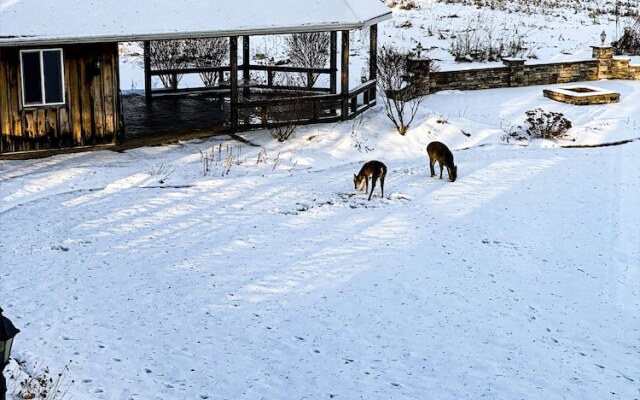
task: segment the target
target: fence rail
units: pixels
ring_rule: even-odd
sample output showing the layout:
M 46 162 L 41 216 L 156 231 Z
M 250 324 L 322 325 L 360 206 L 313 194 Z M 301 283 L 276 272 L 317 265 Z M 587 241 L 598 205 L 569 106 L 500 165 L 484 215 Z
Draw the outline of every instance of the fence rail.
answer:
M 170 75 L 172 87 L 151 88 L 150 92 L 152 96 L 199 93 L 206 93 L 228 99 L 230 107 L 230 121 L 232 130 L 245 130 L 263 128 L 292 123 L 299 124 L 308 124 L 322 122 L 331 122 L 353 118 L 376 104 L 376 80 L 369 80 L 345 93 L 337 93 L 331 78 L 338 71 L 334 68 L 308 68 L 287 66 L 261 65 L 239 65 L 237 69 L 238 79 L 236 97 L 232 92 L 231 80 L 232 68 L 228 66 L 148 70 L 149 76 Z M 183 74 L 218 73 L 220 78 L 214 86 L 178 87 L 178 78 Z M 278 74 L 297 74 L 307 78 L 298 81 L 298 86 L 293 79 L 277 79 Z M 318 76 L 329 75 L 328 81 L 331 87 L 318 85 Z M 258 75 L 260 80 L 251 80 Z
M 237 105 L 239 120 L 238 130 L 245 130 L 263 128 L 294 123 L 302 125 L 324 122 L 333 122 L 353 118 L 375 105 L 376 81 L 370 80 L 355 88 L 347 94 L 332 94 L 298 95 L 255 100 L 247 99 L 240 101 Z
M 266 78 L 261 82 L 255 82 L 250 79 L 239 79 L 239 86 L 243 89 L 252 88 L 298 90 L 309 90 L 329 92 L 332 88 L 326 87 L 317 87 L 313 84 L 318 81 L 312 78 L 322 75 L 329 75 L 336 72 L 333 68 L 310 68 L 286 66 L 246 65 L 238 65 L 238 71 L 250 77 L 252 73 L 266 73 Z M 230 77 L 223 78 L 214 86 L 208 86 L 203 82 L 201 86 L 189 87 L 178 87 L 178 80 L 179 76 L 207 73 L 218 73 L 221 78 L 231 73 L 231 66 L 220 66 L 216 67 L 195 67 L 151 70 L 146 73 L 151 77 L 170 76 L 171 87 L 149 88 L 151 96 L 158 95 L 188 93 L 196 91 L 202 92 L 207 91 L 230 91 Z M 277 73 L 286 74 L 303 74 L 306 79 L 306 85 L 292 85 L 290 79 L 286 79 L 287 84 L 280 84 L 275 77 Z

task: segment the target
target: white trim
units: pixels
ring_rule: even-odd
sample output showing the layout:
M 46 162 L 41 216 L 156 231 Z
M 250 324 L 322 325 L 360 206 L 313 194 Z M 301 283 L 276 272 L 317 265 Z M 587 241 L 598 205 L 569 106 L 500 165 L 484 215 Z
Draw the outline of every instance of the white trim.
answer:
M 21 88 L 22 90 L 21 95 L 22 101 L 21 101 L 23 108 L 66 105 L 66 101 L 65 94 L 66 90 L 64 68 L 64 53 L 62 48 L 43 48 L 39 49 L 30 49 L 20 50 L 20 61 L 21 83 Z M 56 51 L 60 53 L 60 66 L 62 98 L 62 102 L 48 103 L 47 104 L 46 99 L 43 52 Z M 22 53 L 39 53 L 40 68 L 40 72 L 41 82 L 40 80 L 41 99 L 41 103 L 25 103 L 25 77 Z

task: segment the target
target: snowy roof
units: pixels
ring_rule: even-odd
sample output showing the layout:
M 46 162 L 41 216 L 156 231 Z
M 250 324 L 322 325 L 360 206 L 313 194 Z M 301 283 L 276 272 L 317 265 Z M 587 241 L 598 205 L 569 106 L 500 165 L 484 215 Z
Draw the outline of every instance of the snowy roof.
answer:
M 0 0 L 0 45 L 38 45 L 43 44 L 105 42 L 222 36 L 273 34 L 334 30 L 361 29 L 390 18 L 391 11 L 378 0 L 153 0 Z

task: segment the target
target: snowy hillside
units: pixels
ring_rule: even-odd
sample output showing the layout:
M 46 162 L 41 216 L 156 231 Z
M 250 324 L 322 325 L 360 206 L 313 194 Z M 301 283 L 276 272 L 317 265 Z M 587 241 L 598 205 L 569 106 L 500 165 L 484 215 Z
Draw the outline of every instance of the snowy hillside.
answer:
M 621 103 L 596 106 L 573 106 L 544 99 L 541 87 L 438 93 L 428 96 L 407 136 L 397 134 L 379 106 L 353 121 L 300 128 L 293 139 L 280 144 L 263 131 L 243 133 L 246 144 L 226 136 L 118 152 L 98 151 L 22 161 L 0 161 L 0 306 L 22 332 L 16 337 L 12 362 L 4 371 L 22 378 L 37 365 L 48 366 L 54 375 L 68 366 L 58 399 L 622 399 L 640 399 L 640 207 L 640 173 L 636 163 L 640 147 L 640 81 L 602 81 L 589 84 L 621 93 Z M 381 40 L 409 47 L 418 40 L 440 58 L 443 68 L 454 61 L 443 49 L 447 41 L 420 32 L 454 30 L 478 12 L 508 26 L 528 26 L 539 62 L 587 54 L 603 29 L 614 35 L 616 18 L 603 14 L 594 25 L 587 9 L 576 14 L 520 12 L 424 1 L 414 10 L 396 10 L 394 20 L 379 28 Z M 507 129 L 522 123 L 526 111 L 539 108 L 564 114 L 573 124 L 568 137 L 559 141 L 506 142 L 500 139 Z M 425 146 L 434 139 L 449 144 L 459 170 L 456 183 L 430 176 Z M 383 199 L 377 187 L 371 202 L 353 187 L 353 175 L 370 159 L 382 160 L 389 168 Z M 136 80 L 131 58 L 123 58 L 124 79 Z M 18 399 L 19 381 L 9 379 L 10 399 Z

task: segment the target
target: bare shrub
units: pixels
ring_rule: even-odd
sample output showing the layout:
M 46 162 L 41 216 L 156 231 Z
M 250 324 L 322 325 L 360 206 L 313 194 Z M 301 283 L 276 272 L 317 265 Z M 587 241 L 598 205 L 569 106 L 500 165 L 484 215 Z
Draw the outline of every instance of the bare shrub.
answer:
M 13 393 L 16 397 L 21 399 L 50 400 L 61 400 L 65 399 L 71 386 L 74 384 L 74 380 L 68 381 L 66 374 L 69 370 L 70 361 L 63 367 L 63 371 L 52 377 L 48 367 L 43 367 L 43 364 L 36 364 L 33 369 L 28 368 L 24 362 L 18 362 L 15 370 L 11 372 L 9 380 L 15 382 L 15 388 L 9 387 L 9 393 Z
M 524 55 L 528 49 L 525 40 L 527 34 L 520 31 L 518 25 L 512 29 L 504 25 L 498 26 L 493 19 L 482 14 L 479 14 L 476 19 L 468 21 L 466 27 L 452 35 L 449 50 L 449 52 L 457 62 L 490 61 L 497 61 L 505 57 L 514 57 Z
M 221 171 L 221 176 L 227 176 L 229 173 L 232 166 L 242 164 L 241 158 L 242 152 L 242 145 L 233 146 L 227 145 L 223 154 L 223 146 L 221 142 L 218 146 L 214 146 L 204 151 L 200 150 L 201 160 L 201 164 L 203 176 L 210 176 L 216 168 L 220 167 Z
M 590 17 L 610 15 L 611 16 L 621 16 L 625 17 L 638 15 L 637 0 L 609 1 L 575 0 L 567 1 L 547 0 L 440 0 L 438 1 L 445 4 L 452 4 L 470 6 L 474 6 L 478 9 L 484 9 L 499 10 L 514 13 L 520 13 L 533 14 L 542 16 L 549 15 L 565 15 L 569 13 L 577 14 L 582 12 L 587 13 Z M 393 0 L 396 4 L 398 0 Z
M 501 138 L 508 143 L 510 139 L 520 140 L 533 139 L 544 139 L 555 140 L 564 137 L 572 126 L 571 121 L 564 117 L 563 113 L 545 111 L 539 108 L 525 112 L 526 118 L 524 124 L 520 126 L 516 130 L 505 133 Z
M 283 142 L 291 138 L 295 133 L 300 123 L 304 116 L 304 112 L 303 105 L 298 101 L 293 101 L 276 104 L 270 107 L 268 116 L 267 127 L 272 137 L 280 142 Z
M 156 178 L 160 184 L 164 184 L 173 173 L 175 172 L 176 168 L 173 164 L 169 164 L 159 163 L 160 164 L 155 164 L 147 171 L 151 177 L 152 176 Z
M 353 119 L 352 124 L 351 133 L 351 137 L 354 143 L 354 147 L 360 152 L 363 152 L 367 153 L 374 150 L 374 148 L 367 145 L 368 138 L 366 136 L 362 135 L 360 131 L 363 125 L 363 115 L 365 114 L 360 114 Z
M 387 5 L 392 8 L 398 7 L 399 9 L 406 10 L 411 10 L 417 7 L 415 1 L 411 0 L 390 0 L 392 1 L 387 1 Z
M 410 53 L 401 51 L 393 46 L 382 46 L 379 51 L 377 57 L 378 84 L 385 109 L 386 114 L 401 135 L 405 135 L 415 117 L 420 105 L 426 96 L 421 94 L 421 90 L 418 85 L 407 82 L 410 72 L 408 68 Z
M 612 42 L 612 46 L 614 47 L 617 54 L 632 55 L 640 55 L 640 19 L 636 19 L 636 21 L 633 25 L 629 27 L 625 27 L 622 36 L 616 41 Z
M 186 56 L 185 58 L 185 50 L 186 40 L 165 40 L 161 41 L 149 41 L 149 56 L 151 67 L 155 70 L 167 70 L 184 68 L 189 64 Z M 164 74 L 159 76 L 162 83 L 165 88 L 177 87 L 178 84 L 182 77 L 182 74 Z
M 285 38 L 285 44 L 289 58 L 293 66 L 307 68 L 323 68 L 326 64 L 329 58 L 330 36 L 329 32 L 313 32 L 311 33 L 300 33 L 290 35 Z M 312 87 L 318 79 L 319 74 L 301 74 L 300 76 L 306 86 Z
M 227 38 L 207 38 L 205 39 L 195 39 L 175 40 L 153 41 L 149 41 L 149 55 L 151 66 L 154 70 L 177 70 L 189 67 L 214 67 L 222 65 L 228 58 L 229 46 Z M 177 87 L 183 75 L 177 73 L 159 75 L 160 80 L 165 88 Z M 219 72 L 203 72 L 199 74 L 205 86 L 213 86 L 219 78 Z
M 216 67 L 221 66 L 224 62 L 228 60 L 229 48 L 229 43 L 227 38 L 207 38 L 205 39 L 194 39 L 186 40 L 184 50 L 187 63 L 197 67 Z M 207 86 L 213 86 L 220 78 L 219 72 L 214 71 L 210 72 L 203 72 L 199 73 L 203 83 Z

